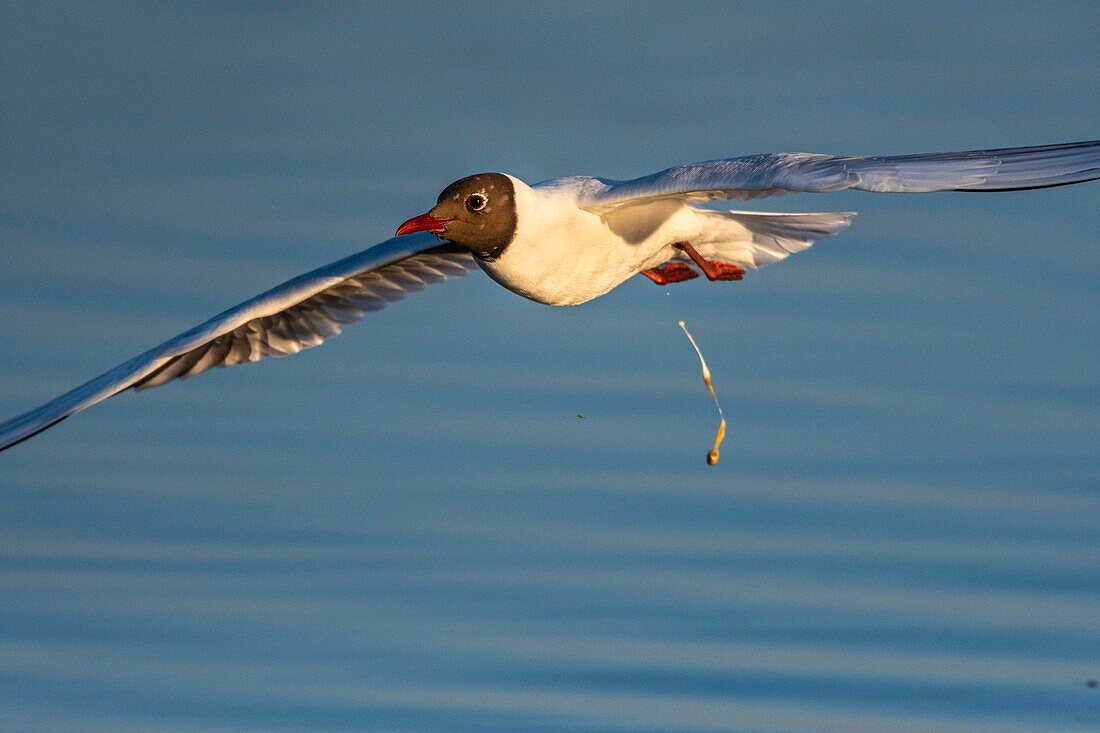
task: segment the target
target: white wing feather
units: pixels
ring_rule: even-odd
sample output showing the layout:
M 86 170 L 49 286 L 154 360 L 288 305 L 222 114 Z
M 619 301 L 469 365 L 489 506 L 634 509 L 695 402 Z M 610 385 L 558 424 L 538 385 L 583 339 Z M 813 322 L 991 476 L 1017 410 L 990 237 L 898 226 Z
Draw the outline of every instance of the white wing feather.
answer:
M 317 345 L 341 332 L 342 326 L 432 283 L 460 276 L 477 266 L 467 250 L 441 243 L 431 234 L 401 236 L 288 281 L 225 312 L 148 351 L 32 411 L 0 424 L 0 451 L 32 436 L 69 416 L 131 387 L 138 390 L 193 376 L 207 370 L 291 354 Z
M 774 153 L 680 165 L 644 177 L 623 181 L 584 177 L 557 179 L 539 184 L 540 188 L 574 190 L 582 207 L 599 212 L 645 200 L 671 197 L 700 202 L 712 199 L 751 199 L 791 192 L 831 192 L 850 188 L 875 192 L 910 193 L 941 191 L 999 191 L 1051 187 L 1100 179 L 1100 140 L 1056 145 L 974 151 L 867 157 L 796 153 Z

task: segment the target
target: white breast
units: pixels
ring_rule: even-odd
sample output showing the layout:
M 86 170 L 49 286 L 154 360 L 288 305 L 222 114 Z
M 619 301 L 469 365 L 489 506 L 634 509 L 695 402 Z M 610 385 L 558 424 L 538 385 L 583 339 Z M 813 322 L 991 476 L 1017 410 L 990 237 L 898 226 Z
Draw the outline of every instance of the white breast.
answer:
M 496 261 L 478 263 L 487 274 L 508 289 L 533 300 L 552 305 L 572 305 L 582 303 L 604 294 L 642 269 L 655 266 L 672 258 L 675 254 L 671 248 L 683 209 L 684 224 L 691 213 L 683 204 L 673 201 L 647 203 L 643 206 L 627 207 L 602 216 L 580 209 L 568 191 L 535 189 L 512 177 L 516 193 L 517 229 L 514 239 Z

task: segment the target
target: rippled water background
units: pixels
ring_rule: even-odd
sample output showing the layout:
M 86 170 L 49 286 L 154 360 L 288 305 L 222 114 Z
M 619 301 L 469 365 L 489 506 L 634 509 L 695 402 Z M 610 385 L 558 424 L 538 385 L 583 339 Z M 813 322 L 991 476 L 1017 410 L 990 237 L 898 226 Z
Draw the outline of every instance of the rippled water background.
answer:
M 109 401 L 0 457 L 0 731 L 36 731 L 1097 731 L 1100 723 L 1100 572 L 1100 184 L 1018 194 L 782 197 L 756 208 L 861 211 L 851 231 L 737 284 L 688 283 L 665 291 L 640 280 L 579 309 L 551 309 L 518 299 L 479 276 L 447 284 L 378 313 L 318 350 Z M 361 6 L 33 4 L 0 7 L 0 413 L 22 411 L 280 280 L 382 240 L 455 177 L 500 169 L 533 181 L 576 172 L 627 178 L 684 161 L 772 150 L 883 154 L 1100 138 L 1100 9 L 1094 4 L 839 5 L 717 4 Z M 710 359 L 732 428 L 718 468 L 703 464 L 716 420 L 677 322 L 686 319 Z

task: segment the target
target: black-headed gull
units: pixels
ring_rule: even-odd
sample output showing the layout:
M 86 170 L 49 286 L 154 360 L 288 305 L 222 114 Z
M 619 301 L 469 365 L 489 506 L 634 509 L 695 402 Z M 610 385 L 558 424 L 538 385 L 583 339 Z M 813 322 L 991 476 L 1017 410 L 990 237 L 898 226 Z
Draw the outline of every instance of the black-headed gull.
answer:
M 711 280 L 739 280 L 747 270 L 779 261 L 848 226 L 853 213 L 766 213 L 704 209 L 694 205 L 714 199 L 752 199 L 791 192 L 829 192 L 847 189 L 900 193 L 944 191 L 1005 191 L 1058 186 L 1100 179 L 1100 141 L 1035 147 L 897 156 L 862 157 L 796 153 L 767 154 L 689 164 L 623 182 L 589 177 L 557 178 L 532 186 L 501 172 L 466 177 L 445 188 L 433 209 L 400 225 L 395 238 L 277 286 L 148 351 L 40 407 L 0 424 L 0 450 L 19 443 L 77 412 L 129 388 L 140 390 L 222 367 L 295 353 L 339 334 L 343 325 L 429 284 L 456 277 L 477 266 L 510 291 L 542 303 L 562 306 L 582 303 L 604 294 L 638 273 L 662 285 L 698 277 L 693 264 Z

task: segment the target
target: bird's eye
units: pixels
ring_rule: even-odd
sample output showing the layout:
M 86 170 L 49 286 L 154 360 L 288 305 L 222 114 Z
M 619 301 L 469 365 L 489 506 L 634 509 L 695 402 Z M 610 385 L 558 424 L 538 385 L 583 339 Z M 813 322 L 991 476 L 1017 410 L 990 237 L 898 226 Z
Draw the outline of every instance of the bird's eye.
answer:
M 465 201 L 465 205 L 468 210 L 475 212 L 483 210 L 486 206 L 488 202 L 486 196 L 478 193 L 475 193 L 468 196 Z

